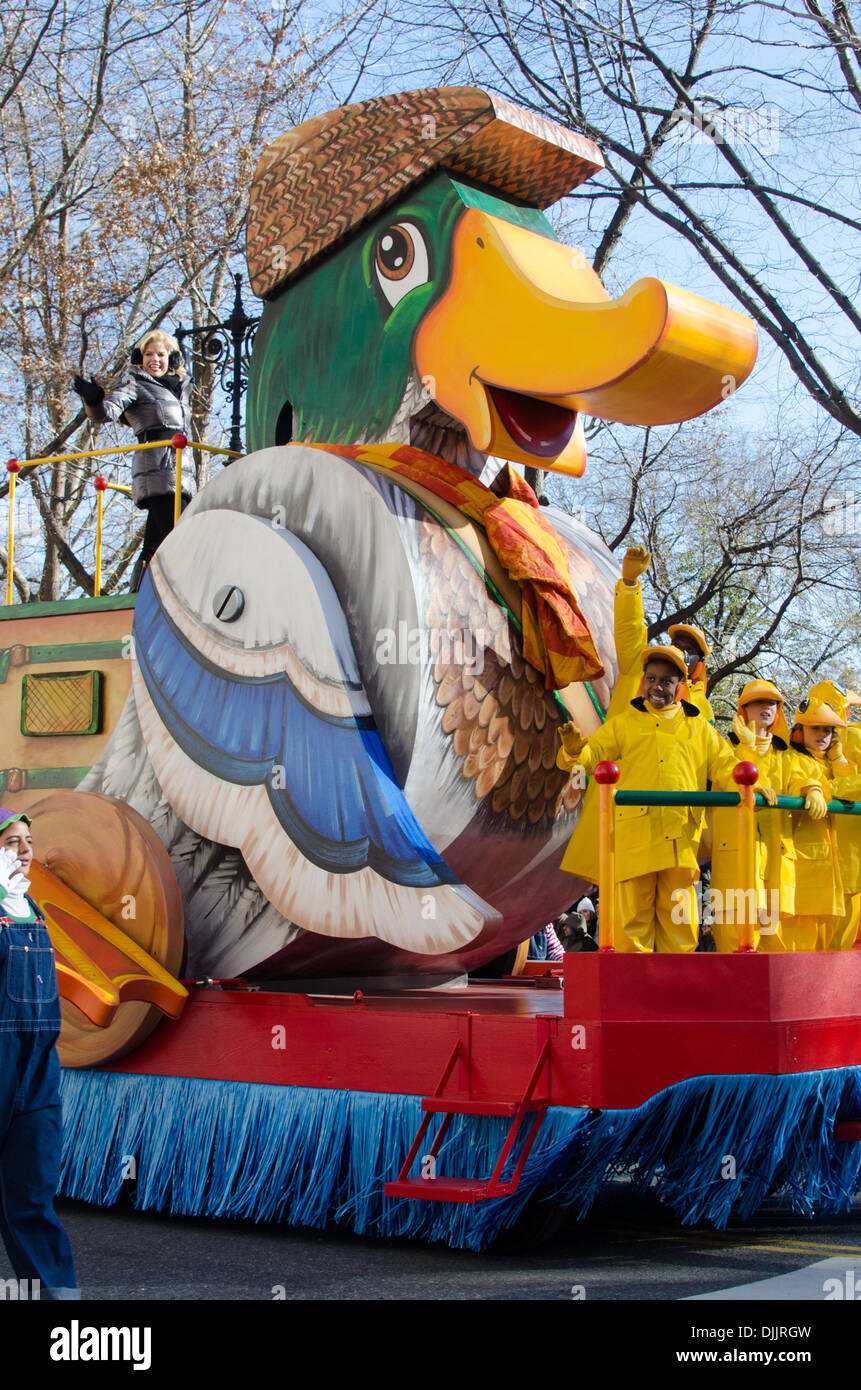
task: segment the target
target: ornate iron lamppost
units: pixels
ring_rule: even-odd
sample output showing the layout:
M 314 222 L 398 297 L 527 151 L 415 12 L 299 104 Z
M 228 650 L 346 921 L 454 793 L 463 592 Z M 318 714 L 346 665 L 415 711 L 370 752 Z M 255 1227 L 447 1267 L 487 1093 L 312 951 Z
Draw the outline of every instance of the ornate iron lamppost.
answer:
M 196 357 L 199 362 L 212 365 L 218 372 L 221 386 L 232 405 L 230 449 L 242 453 L 243 449 L 241 434 L 242 424 L 241 398 L 247 388 L 249 359 L 254 334 L 260 318 L 246 315 L 241 295 L 242 275 L 234 274 L 235 294 L 231 315 L 225 321 L 194 328 L 184 328 L 181 323 L 177 327 L 175 335 L 185 360 L 187 370 L 191 373 L 192 359 Z

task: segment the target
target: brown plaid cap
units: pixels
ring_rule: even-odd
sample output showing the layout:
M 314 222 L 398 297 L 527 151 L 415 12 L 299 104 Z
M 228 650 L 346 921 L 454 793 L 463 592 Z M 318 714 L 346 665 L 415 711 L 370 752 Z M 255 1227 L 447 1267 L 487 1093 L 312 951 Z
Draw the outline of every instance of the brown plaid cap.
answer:
M 312 260 L 437 169 L 444 168 L 543 209 L 605 166 L 600 150 L 592 141 L 500 98 L 471 87 L 442 87 L 384 96 L 332 111 L 304 122 L 265 147 L 252 182 L 247 229 L 247 260 L 253 290 L 261 297 L 270 298 Z

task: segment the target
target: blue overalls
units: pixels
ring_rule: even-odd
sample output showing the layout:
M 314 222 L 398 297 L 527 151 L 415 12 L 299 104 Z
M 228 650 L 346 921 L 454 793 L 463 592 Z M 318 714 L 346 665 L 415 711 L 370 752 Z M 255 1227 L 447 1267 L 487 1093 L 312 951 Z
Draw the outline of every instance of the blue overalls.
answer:
M 58 1084 L 60 1069 L 55 1046 L 61 1023 L 55 965 L 49 936 L 36 903 L 27 897 L 36 920 L 28 923 L 0 914 L 0 1233 L 16 1277 L 31 1285 L 31 1296 L 46 1299 L 79 1299 L 70 1242 L 52 1207 L 59 1180 L 61 1152 L 61 1110 Z M 38 1295 L 32 1286 L 39 1280 Z

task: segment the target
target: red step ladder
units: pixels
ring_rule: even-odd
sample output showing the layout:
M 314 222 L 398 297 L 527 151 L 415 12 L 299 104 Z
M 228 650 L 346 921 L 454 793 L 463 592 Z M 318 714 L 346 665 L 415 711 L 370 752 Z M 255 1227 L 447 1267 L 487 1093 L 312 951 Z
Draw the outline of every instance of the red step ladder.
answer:
M 459 1037 L 453 1048 L 433 1095 L 422 1099 L 423 1118 L 396 1181 L 385 1182 L 384 1193 L 389 1197 L 474 1204 L 483 1201 L 511 1195 L 517 1190 L 524 1167 L 549 1105 L 549 1077 L 550 1043 L 546 1036 L 523 1094 L 519 1099 L 489 1097 L 478 1099 L 456 1094 L 445 1094 L 458 1060 L 469 1066 L 469 1046 Z M 453 1115 L 493 1115 L 510 1117 L 511 1123 L 490 1177 L 482 1179 L 435 1175 L 436 1161 Z M 408 1175 L 422 1147 L 434 1114 L 441 1114 L 443 1118 L 428 1150 L 422 1153 L 423 1164 L 432 1159 L 429 1175 L 412 1178 Z M 503 1178 L 505 1167 L 523 1125 L 531 1115 L 531 1122 L 514 1170 L 508 1178 Z

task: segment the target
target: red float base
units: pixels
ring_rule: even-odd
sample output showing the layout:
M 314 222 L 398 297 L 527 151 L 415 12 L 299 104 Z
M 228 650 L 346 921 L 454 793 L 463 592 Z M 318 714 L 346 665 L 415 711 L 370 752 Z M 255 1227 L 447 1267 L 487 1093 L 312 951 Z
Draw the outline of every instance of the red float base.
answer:
M 676 1082 L 697 1075 L 790 1074 L 861 1064 L 861 952 L 841 953 L 651 955 L 592 954 L 566 965 L 565 1021 L 570 1030 L 578 1021 L 585 1029 L 588 1056 L 584 1055 L 590 1105 L 599 1108 L 632 1108 Z
M 861 1064 L 861 952 L 828 954 L 659 956 L 600 953 L 569 955 L 564 962 L 564 991 L 520 982 L 473 984 L 467 988 L 342 998 L 238 988 L 193 990 L 181 1020 L 164 1022 L 148 1042 L 109 1071 L 426 1096 L 433 1095 L 458 1043 L 460 1047 L 444 1093 L 453 1110 L 498 1113 L 502 1104 L 521 1100 L 540 1061 L 533 1100 L 552 1105 L 629 1110 L 676 1082 L 698 1075 L 798 1073 Z

